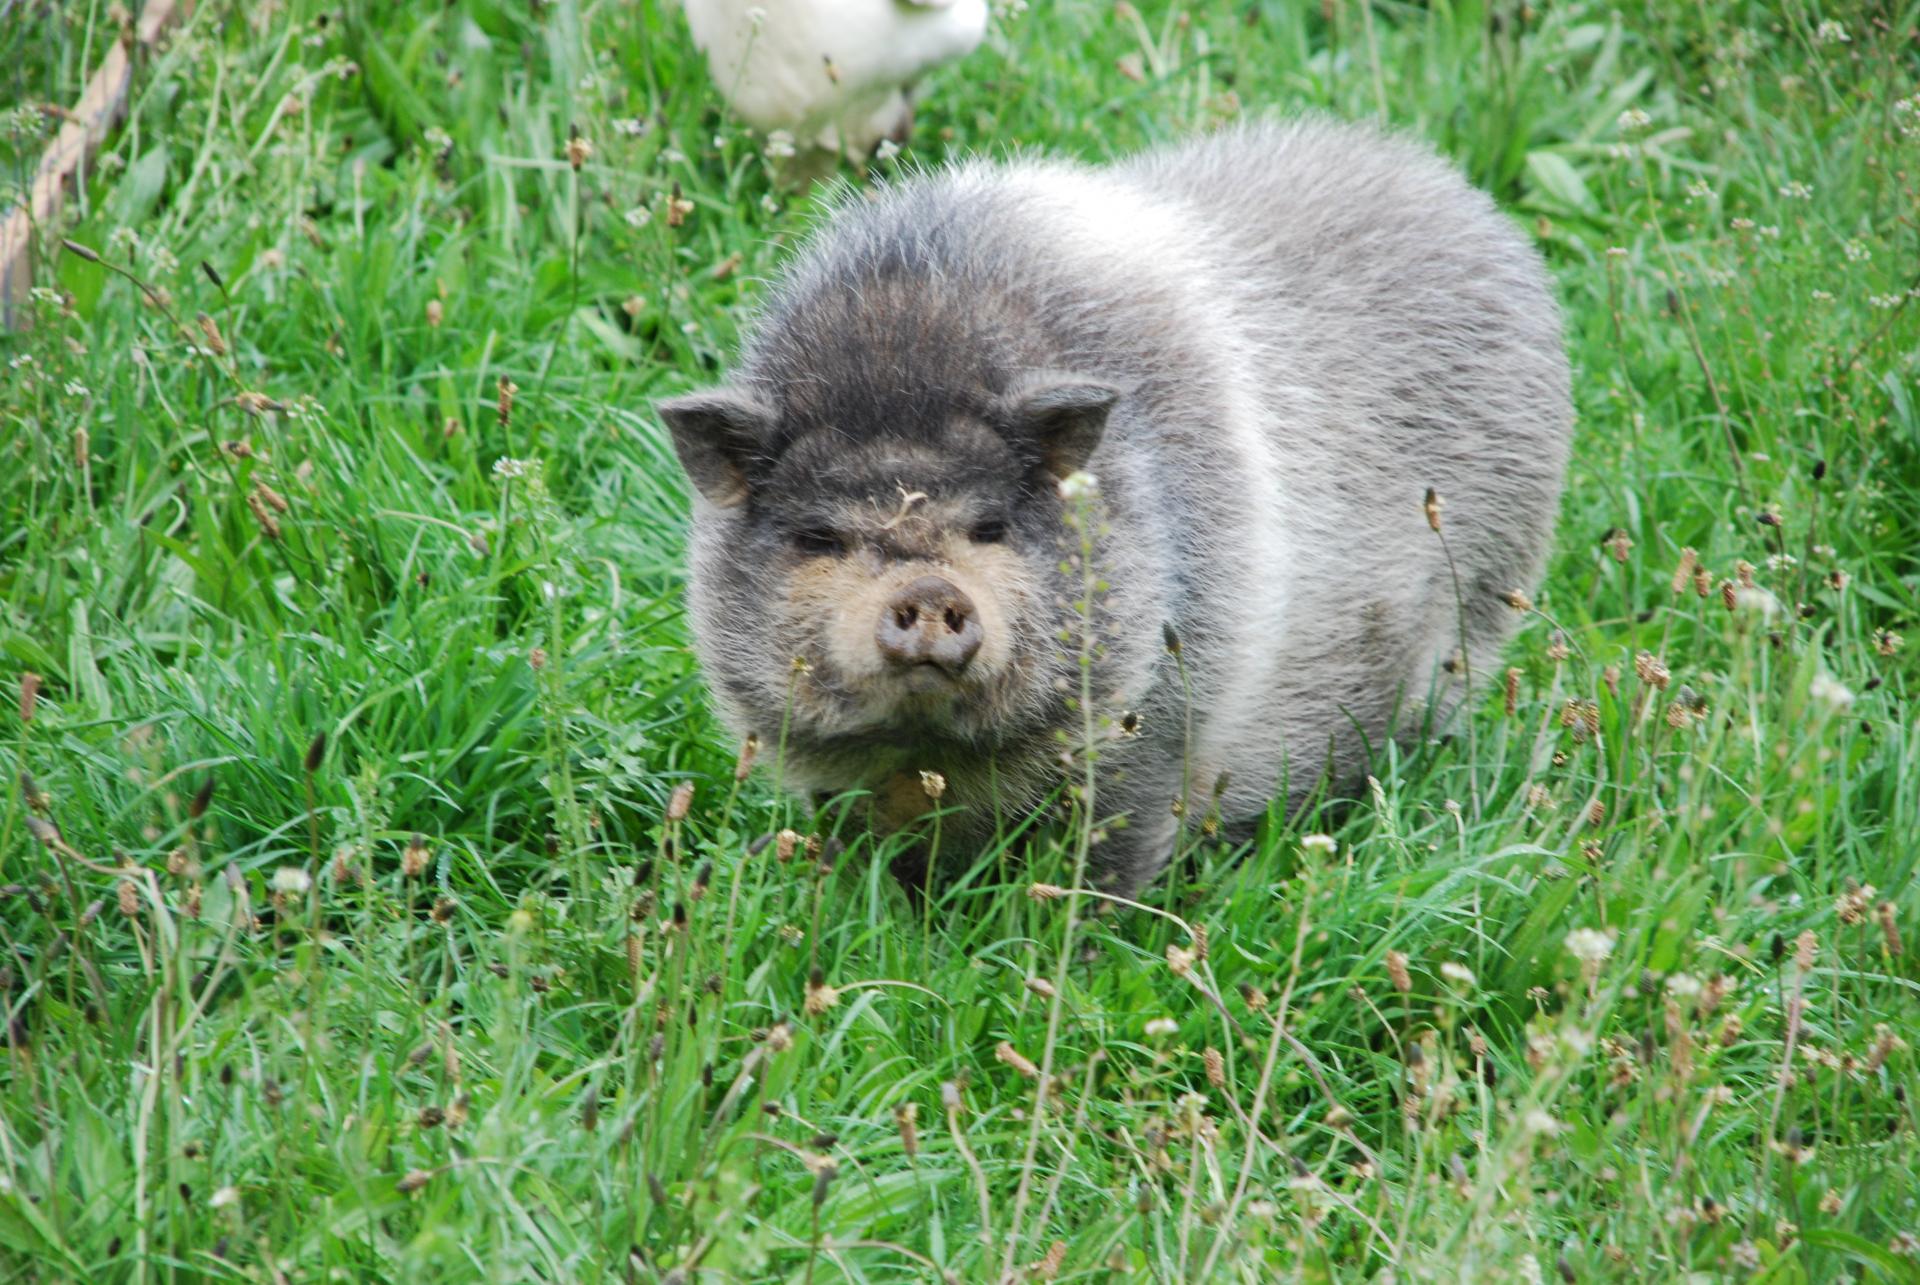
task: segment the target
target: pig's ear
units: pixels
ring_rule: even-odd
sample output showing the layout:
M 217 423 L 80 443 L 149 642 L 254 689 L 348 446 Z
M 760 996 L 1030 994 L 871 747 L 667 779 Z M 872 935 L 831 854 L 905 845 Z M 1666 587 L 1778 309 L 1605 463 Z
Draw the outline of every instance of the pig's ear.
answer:
M 754 395 L 722 386 L 656 403 L 656 409 L 670 430 L 672 441 L 684 471 L 702 495 L 717 506 L 730 507 L 745 501 L 748 493 L 747 462 L 771 438 L 775 413 Z
M 1068 373 L 1049 373 L 1028 379 L 1002 399 L 1001 415 L 1014 436 L 1037 449 L 1043 468 L 1058 479 L 1084 467 L 1100 440 L 1111 410 L 1121 396 L 1121 389 L 1105 382 Z

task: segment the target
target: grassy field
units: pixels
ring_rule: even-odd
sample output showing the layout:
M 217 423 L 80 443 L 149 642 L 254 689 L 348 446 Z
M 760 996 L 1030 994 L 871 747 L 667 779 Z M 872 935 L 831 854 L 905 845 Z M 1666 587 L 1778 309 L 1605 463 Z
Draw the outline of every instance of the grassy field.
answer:
M 819 206 L 776 189 L 761 142 L 727 121 L 676 16 L 647 3 L 202 3 L 155 59 L 78 199 L 28 332 L 0 337 L 0 761 L 19 782 L 0 801 L 0 1278 L 38 1281 L 1324 1279 L 1920 1281 L 1919 1039 L 1920 645 L 1900 646 L 1920 612 L 1920 69 L 1914 4 L 1283 3 L 1006 5 L 981 51 L 936 77 L 910 146 L 854 182 L 966 152 L 1031 148 L 1095 159 L 1262 111 L 1378 117 L 1433 140 L 1536 235 L 1562 290 L 1581 424 L 1556 556 L 1517 641 L 1449 742 L 1384 753 L 1357 805 L 1274 821 L 1248 853 L 1200 840 L 1148 912 L 1109 917 L 1030 888 L 1071 882 L 1060 836 L 982 861 L 923 915 L 861 832 L 833 865 L 747 847 L 756 834 L 831 828 L 736 769 L 689 652 L 679 590 L 687 492 L 648 402 L 717 376 L 745 310 Z M 0 5 L 5 200 L 113 29 L 105 3 Z

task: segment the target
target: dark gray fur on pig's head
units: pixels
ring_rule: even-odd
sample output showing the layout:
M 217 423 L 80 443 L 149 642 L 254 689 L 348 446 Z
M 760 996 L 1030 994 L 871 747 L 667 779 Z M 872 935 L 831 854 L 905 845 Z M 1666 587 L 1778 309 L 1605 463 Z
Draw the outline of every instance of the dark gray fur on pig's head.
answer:
M 1123 393 L 1111 384 L 1061 369 L 1028 315 L 978 274 L 956 274 L 928 260 L 938 247 L 861 246 L 855 229 L 803 262 L 772 302 L 731 384 L 660 404 L 679 458 L 701 497 L 695 516 L 691 601 L 699 653 L 721 706 L 738 728 L 772 736 L 786 721 L 790 745 L 836 762 L 835 775 L 887 745 L 904 751 L 944 742 L 983 748 L 1052 724 L 1058 713 L 1060 512 L 1055 481 L 1086 463 Z M 958 588 L 983 629 L 977 653 L 958 674 L 890 665 L 876 645 L 876 624 L 900 594 L 931 576 Z

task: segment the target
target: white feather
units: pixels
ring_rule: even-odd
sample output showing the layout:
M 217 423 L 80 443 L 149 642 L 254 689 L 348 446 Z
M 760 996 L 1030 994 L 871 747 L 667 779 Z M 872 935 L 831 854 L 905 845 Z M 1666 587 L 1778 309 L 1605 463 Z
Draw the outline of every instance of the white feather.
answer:
M 696 45 L 705 53 L 714 83 L 742 120 L 762 131 L 788 130 L 802 146 L 818 146 L 861 158 L 882 139 L 902 133 L 910 123 L 912 84 L 937 65 L 968 55 L 982 41 L 987 21 L 987 0 L 767 0 L 753 5 L 740 0 L 685 0 L 686 17 Z

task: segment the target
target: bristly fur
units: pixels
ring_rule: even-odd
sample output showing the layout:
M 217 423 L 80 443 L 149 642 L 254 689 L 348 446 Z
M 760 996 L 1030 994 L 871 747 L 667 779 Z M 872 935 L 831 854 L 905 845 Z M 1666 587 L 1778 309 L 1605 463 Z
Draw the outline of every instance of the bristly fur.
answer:
M 777 732 L 792 684 L 791 784 L 822 791 L 867 786 L 884 798 L 903 773 L 940 770 L 965 812 L 947 836 L 992 833 L 991 808 L 1030 808 L 1057 775 L 1055 729 L 1069 726 L 1061 679 L 1078 679 L 1059 642 L 1075 592 L 1059 569 L 1060 504 L 1050 476 L 1078 463 L 1097 477 L 1108 530 L 1098 553 L 1111 593 L 1094 614 L 1102 650 L 1094 675 L 1107 712 L 1138 711 L 1142 733 L 1103 758 L 1100 814 L 1130 814 L 1094 852 L 1107 885 L 1131 893 L 1165 866 L 1176 833 L 1172 801 L 1186 789 L 1199 809 L 1220 772 L 1231 773 L 1221 810 L 1228 819 L 1256 817 L 1279 788 L 1298 799 L 1322 778 L 1351 785 L 1371 748 L 1459 701 L 1456 654 L 1487 676 L 1517 616 L 1504 599 L 1539 580 L 1562 488 L 1572 416 L 1558 314 L 1539 255 L 1491 202 L 1423 146 L 1356 126 L 1313 122 L 1242 127 L 1096 169 L 1058 162 L 970 163 L 843 203 L 774 289 L 727 393 L 696 394 L 661 407 L 702 497 L 696 504 L 691 599 L 698 646 L 722 709 L 740 731 Z M 896 691 L 860 650 L 886 589 L 931 566 L 960 586 L 995 619 L 977 674 L 950 699 Z M 1190 764 L 1181 687 L 1162 642 L 1165 624 L 1177 629 L 1193 695 Z M 1462 602 L 1420 501 L 1438 491 Z

